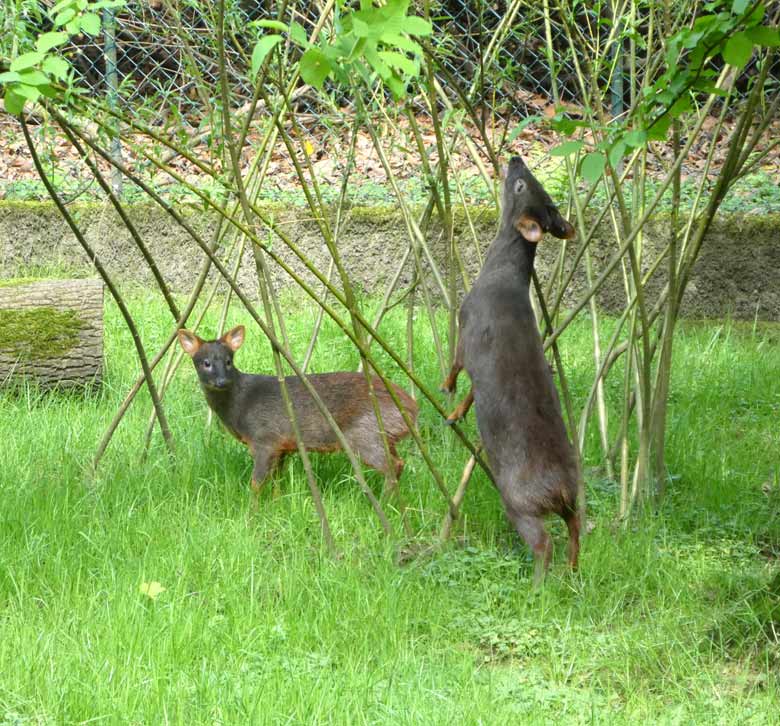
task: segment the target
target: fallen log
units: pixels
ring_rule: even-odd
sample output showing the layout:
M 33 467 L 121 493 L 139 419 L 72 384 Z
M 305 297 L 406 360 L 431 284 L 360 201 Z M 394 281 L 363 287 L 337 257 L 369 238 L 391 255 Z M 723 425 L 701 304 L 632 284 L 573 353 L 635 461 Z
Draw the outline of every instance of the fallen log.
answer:
M 46 388 L 55 387 L 66 388 L 101 382 L 103 367 L 103 283 L 94 279 L 54 280 L 17 279 L 0 281 L 0 386 L 24 379 L 31 380 Z

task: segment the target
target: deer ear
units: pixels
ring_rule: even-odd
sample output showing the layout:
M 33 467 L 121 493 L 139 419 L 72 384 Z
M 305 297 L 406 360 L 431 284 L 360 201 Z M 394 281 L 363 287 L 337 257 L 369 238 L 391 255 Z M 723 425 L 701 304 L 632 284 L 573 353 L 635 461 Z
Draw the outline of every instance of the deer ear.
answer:
M 534 243 L 539 242 L 542 237 L 543 232 L 541 226 L 538 221 L 529 215 L 523 215 L 516 221 L 516 228 L 527 241 Z
M 556 237 L 560 239 L 571 239 L 576 236 L 576 231 L 572 224 L 561 215 L 556 209 L 552 215 L 552 223 L 549 231 Z
M 244 341 L 245 333 L 245 329 L 243 325 L 239 325 L 225 333 L 218 341 L 228 346 L 234 352 L 240 348 Z
M 184 329 L 180 329 L 177 334 L 180 345 L 187 354 L 192 357 L 197 353 L 204 341 L 191 331 Z

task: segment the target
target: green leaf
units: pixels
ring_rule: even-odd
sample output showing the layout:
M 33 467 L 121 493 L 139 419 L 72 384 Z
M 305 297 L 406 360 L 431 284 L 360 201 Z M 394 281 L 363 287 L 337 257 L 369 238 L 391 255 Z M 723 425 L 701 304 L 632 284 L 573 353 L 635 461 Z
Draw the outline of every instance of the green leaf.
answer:
M 688 49 L 696 47 L 704 36 L 705 32 L 704 30 L 686 30 L 683 36 L 683 46 Z
M 329 59 L 332 64 L 341 64 L 343 59 L 351 56 L 355 47 L 365 40 L 364 38 L 357 38 L 351 31 L 337 35 L 332 44 L 321 46 L 322 50 Z
M 375 46 L 367 45 L 364 52 L 364 55 L 367 61 L 380 77 L 384 81 L 388 80 L 392 74 L 390 67 L 386 64 L 377 51 Z
M 416 55 L 422 55 L 422 48 L 414 41 L 406 37 L 396 33 L 388 32 L 389 33 L 384 33 L 378 38 L 381 42 L 388 46 L 394 47 Z
M 13 87 L 14 92 L 19 95 L 32 102 L 37 101 L 41 94 L 37 87 L 23 84 L 18 85 Z
M 290 27 L 290 37 L 293 42 L 302 47 L 308 47 L 309 43 L 307 33 L 303 26 L 297 22 L 293 22 Z
M 714 23 L 718 20 L 718 15 L 708 14 L 706 15 L 702 15 L 697 18 L 692 26 L 696 29 L 707 29 Z
M 76 16 L 76 11 L 73 7 L 69 7 L 57 14 L 54 20 L 54 27 L 59 27 L 67 24 Z
M 30 52 L 20 55 L 11 62 L 10 67 L 10 71 L 20 71 L 34 66 L 40 63 L 45 58 L 44 53 L 39 52 Z
M 581 174 L 584 179 L 590 183 L 594 183 L 599 179 L 605 168 L 606 164 L 606 158 L 604 154 L 599 152 L 587 153 L 583 159 L 581 165 Z
M 49 32 L 44 34 L 39 37 L 36 43 L 36 48 L 39 52 L 44 53 L 55 47 L 61 45 L 67 41 L 69 37 L 67 33 L 60 31 L 56 32 Z
M 353 17 L 352 22 L 352 28 L 354 33 L 356 37 L 361 38 L 369 38 L 372 32 L 370 26 L 364 21 L 357 17 Z
M 543 118 L 539 115 L 533 115 L 525 118 L 510 132 L 505 143 L 510 144 L 514 142 L 526 127 L 532 123 L 536 123 Z
M 685 95 L 676 100 L 669 110 L 669 115 L 673 118 L 677 118 L 682 115 L 685 111 L 689 110 L 692 105 L 690 95 Z
M 72 5 L 73 0 L 62 0 L 56 4 L 48 11 L 49 17 L 53 17 L 59 13 L 63 9 Z
M 363 55 L 365 46 L 370 41 L 366 38 L 358 38 L 350 50 L 346 58 L 346 62 L 350 63 Z
M 776 28 L 772 28 L 765 26 L 756 26 L 745 31 L 750 40 L 757 45 L 764 47 L 776 47 L 780 46 L 780 31 Z
M 627 149 L 627 145 L 625 141 L 620 138 L 611 148 L 608 155 L 609 161 L 612 167 L 617 167 L 620 161 L 624 156 Z
M 731 37 L 727 42 L 722 52 L 723 59 L 732 66 L 738 69 L 744 67 L 752 55 L 753 47 L 753 42 L 745 32 L 739 32 Z
M 745 11 L 750 4 L 752 0 L 733 0 L 732 7 L 732 13 L 739 15 L 745 12 Z
M 25 100 L 23 97 L 16 93 L 16 87 L 10 87 L 5 90 L 4 105 L 6 112 L 12 115 L 19 115 L 23 111 Z
M 402 99 L 406 94 L 406 84 L 395 75 L 391 75 L 388 79 L 385 80 L 385 83 L 391 91 L 395 99 Z
M 690 81 L 691 75 L 690 71 L 681 71 L 674 77 L 669 85 L 668 89 L 674 97 L 678 96 L 686 87 Z
M 375 22 L 368 22 L 373 31 L 373 37 L 379 38 L 381 35 L 390 34 L 400 35 L 404 33 L 403 21 L 403 17 L 392 17 L 388 19 L 381 19 Z
M 756 5 L 753 10 L 744 20 L 750 25 L 755 25 L 760 24 L 763 19 L 765 15 L 766 9 L 766 5 L 762 2 Z
M 21 75 L 17 72 L 5 72 L 0 74 L 0 84 L 5 84 L 17 82 L 21 81 Z
M 89 7 L 93 10 L 117 8 L 126 5 L 125 0 L 100 0 L 94 3 Z
M 318 48 L 312 47 L 305 52 L 301 58 L 299 65 L 300 74 L 304 82 L 321 90 L 325 80 L 332 71 L 332 67 L 328 59 L 322 51 Z
M 92 36 L 96 36 L 100 33 L 101 25 L 100 17 L 94 13 L 86 13 L 81 16 L 81 21 L 80 26 L 82 31 Z
M 579 127 L 589 127 L 589 122 L 585 120 L 577 120 L 569 117 L 565 108 L 561 107 L 556 107 L 556 112 L 550 121 L 550 126 L 564 136 L 572 136 Z M 589 118 L 593 116 L 587 106 L 582 109 L 583 115 Z
M 56 98 L 60 93 L 49 84 L 44 84 L 37 87 L 41 94 L 49 98 Z
M 573 154 L 580 150 L 584 145 L 583 141 L 569 140 L 551 149 L 549 153 L 552 156 L 568 156 Z
M 286 24 L 280 21 L 274 20 L 260 20 L 255 23 L 258 27 L 262 27 L 283 32 L 287 32 L 289 28 Z
M 39 86 L 48 85 L 50 81 L 49 77 L 44 73 L 38 70 L 29 69 L 20 73 L 20 82 L 25 85 L 39 87 Z
M 659 141 L 663 141 L 666 139 L 668 130 L 673 120 L 672 116 L 667 113 L 658 117 L 651 127 L 647 130 L 647 136 L 649 140 Z
M 342 59 L 344 52 L 345 53 L 349 53 L 352 49 L 348 42 L 349 38 L 346 35 L 338 40 L 344 46 L 343 51 L 336 45 L 325 45 L 319 46 L 319 49 L 327 59 L 332 71 L 336 71 L 337 70 L 336 66 L 339 65 Z
M 410 4 L 410 0 L 386 0 L 383 6 L 378 8 L 372 8 L 378 15 L 381 21 L 388 22 L 394 24 L 399 24 L 407 19 L 406 14 Z
M 67 77 L 67 73 L 70 67 L 66 60 L 58 56 L 49 56 L 44 61 L 42 65 L 42 70 L 56 79 L 63 80 Z
M 79 16 L 75 18 L 68 22 L 65 26 L 66 31 L 72 35 L 75 35 L 81 32 L 81 25 Z
M 673 36 L 668 42 L 665 54 L 666 65 L 672 68 L 676 66 L 679 55 L 682 38 L 679 36 Z
M 423 18 L 415 16 L 408 16 L 403 19 L 402 28 L 403 31 L 410 35 L 419 36 L 427 36 L 432 34 L 432 27 L 431 23 Z
M 578 126 L 577 122 L 559 113 L 551 120 L 551 127 L 556 131 L 566 136 L 572 135 L 576 130 Z
M 377 54 L 387 65 L 393 68 L 397 68 L 403 72 L 408 76 L 417 76 L 419 71 L 419 66 L 404 55 L 393 51 L 381 51 Z
M 623 136 L 623 140 L 628 147 L 635 148 L 643 146 L 647 141 L 648 135 L 646 131 L 639 129 L 627 133 Z
M 251 72 L 253 77 L 257 75 L 265 59 L 276 45 L 282 41 L 282 36 L 275 34 L 263 36 L 258 42 L 253 50 L 251 60 Z
M 387 0 L 384 9 L 388 12 L 390 16 L 405 16 L 408 8 L 410 4 L 410 0 Z

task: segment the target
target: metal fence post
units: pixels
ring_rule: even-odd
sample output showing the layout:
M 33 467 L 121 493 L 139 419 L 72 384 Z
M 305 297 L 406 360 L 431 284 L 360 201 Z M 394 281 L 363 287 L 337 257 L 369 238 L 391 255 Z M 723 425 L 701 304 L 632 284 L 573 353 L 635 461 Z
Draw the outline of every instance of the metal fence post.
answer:
M 104 43 L 106 98 L 109 109 L 116 112 L 118 104 L 118 83 L 115 10 L 111 7 L 103 10 Z M 119 122 L 115 117 L 112 121 L 113 134 L 111 140 L 110 152 L 113 159 L 121 163 L 122 159 L 121 144 L 119 136 Z M 114 166 L 111 173 L 111 182 L 114 193 L 121 197 L 122 191 L 122 175 L 118 168 Z

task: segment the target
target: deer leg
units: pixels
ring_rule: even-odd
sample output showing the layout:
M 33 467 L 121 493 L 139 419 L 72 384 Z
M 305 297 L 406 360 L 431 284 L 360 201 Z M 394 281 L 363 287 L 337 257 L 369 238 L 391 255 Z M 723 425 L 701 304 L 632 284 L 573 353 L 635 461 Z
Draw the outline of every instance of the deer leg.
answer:
M 368 442 L 358 439 L 350 442 L 362 461 L 368 466 L 384 474 L 385 479 L 383 487 L 383 494 L 395 494 L 398 489 L 398 478 L 403 467 L 403 463 L 398 456 L 395 447 L 395 442 L 388 437 L 388 446 L 389 460 L 386 456 L 384 445 L 378 432 L 377 432 L 374 440 Z
M 569 538 L 568 545 L 568 560 L 570 568 L 576 572 L 578 565 L 580 526 L 579 515 L 575 510 L 564 515 L 564 519 L 568 529 Z
M 390 495 L 394 495 L 398 493 L 399 484 L 399 480 L 404 468 L 404 461 L 398 455 L 394 443 L 390 443 L 388 448 L 390 455 L 390 460 L 387 464 L 384 493 Z
M 510 518 L 517 532 L 532 550 L 535 564 L 533 582 L 535 587 L 541 585 L 549 567 L 552 554 L 552 541 L 545 529 L 542 517 L 522 514 L 509 514 Z
M 463 348 L 461 335 L 459 335 L 458 343 L 457 344 L 453 363 L 450 372 L 441 386 L 441 390 L 444 392 L 453 393 L 457 387 L 457 378 L 463 367 Z
M 463 366 L 455 362 L 451 368 L 449 373 L 440 387 L 441 392 L 454 393 L 457 388 L 457 378 Z
M 445 425 L 451 425 L 461 420 L 465 417 L 474 401 L 473 387 L 461 402 L 448 416 L 445 421 Z
M 252 507 L 253 511 L 257 511 L 259 507 L 259 498 L 260 494 L 267 483 L 271 473 L 279 457 L 267 450 L 259 449 L 255 453 L 251 484 L 253 494 L 252 503 Z

